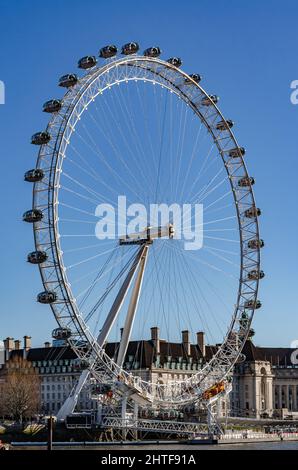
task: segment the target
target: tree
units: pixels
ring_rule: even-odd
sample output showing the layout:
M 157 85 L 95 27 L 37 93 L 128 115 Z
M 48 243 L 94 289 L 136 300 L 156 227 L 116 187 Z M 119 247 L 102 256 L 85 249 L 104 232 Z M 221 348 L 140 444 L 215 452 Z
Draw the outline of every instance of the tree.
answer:
M 22 423 L 23 418 L 29 418 L 40 411 L 40 379 L 38 373 L 33 366 L 31 362 L 20 356 L 14 355 L 11 359 L 7 361 L 1 375 L 0 388 L 0 413 L 4 416 L 9 416 Z

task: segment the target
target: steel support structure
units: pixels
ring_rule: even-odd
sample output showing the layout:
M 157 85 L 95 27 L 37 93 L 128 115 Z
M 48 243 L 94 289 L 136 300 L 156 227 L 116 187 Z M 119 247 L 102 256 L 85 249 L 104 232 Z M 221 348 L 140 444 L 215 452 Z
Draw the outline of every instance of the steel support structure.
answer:
M 36 250 L 46 251 L 48 256 L 46 261 L 39 265 L 40 272 L 45 290 L 54 291 L 58 299 L 50 304 L 59 327 L 71 328 L 73 334 L 67 341 L 82 361 L 87 361 L 94 377 L 100 377 L 104 369 L 107 378 L 117 380 L 120 376 L 123 386 L 133 390 L 135 397 L 149 404 L 158 404 L 170 407 L 196 402 L 211 385 L 224 379 L 232 369 L 248 336 L 256 304 L 260 275 L 260 244 L 256 242 L 256 249 L 250 250 L 247 243 L 251 240 L 260 240 L 257 214 L 247 217 L 247 211 L 256 207 L 252 187 L 240 147 L 220 110 L 206 91 L 187 74 L 170 63 L 157 58 L 134 55 L 108 61 L 103 66 L 91 68 L 63 97 L 61 110 L 53 115 L 45 131 L 51 136 L 49 141 L 41 146 L 36 167 L 44 173 L 42 180 L 35 182 L 33 192 L 33 208 L 42 211 L 43 219 L 33 223 Z M 68 278 L 60 243 L 59 222 L 59 189 L 64 157 L 76 126 L 90 103 L 111 87 L 130 81 L 138 80 L 159 85 L 176 94 L 191 108 L 205 127 L 213 140 L 228 176 L 235 204 L 235 209 L 239 227 L 241 257 L 237 300 L 226 335 L 216 353 L 200 370 L 191 377 L 180 383 L 163 384 L 148 382 L 126 371 L 107 355 L 86 324 L 75 299 Z M 237 184 L 245 178 L 249 183 L 244 186 Z M 245 325 L 242 320 L 244 313 L 248 316 Z M 107 323 L 105 329 L 109 330 L 111 324 Z M 201 104 L 207 100 L 208 106 Z M 218 126 L 223 121 L 226 125 Z

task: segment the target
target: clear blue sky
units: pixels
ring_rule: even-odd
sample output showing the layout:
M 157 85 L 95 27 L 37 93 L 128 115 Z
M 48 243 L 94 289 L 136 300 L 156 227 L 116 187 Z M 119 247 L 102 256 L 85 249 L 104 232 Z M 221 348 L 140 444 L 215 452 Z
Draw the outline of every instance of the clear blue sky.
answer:
M 86 54 L 96 54 L 100 46 L 110 43 L 120 45 L 131 40 L 137 40 L 143 48 L 156 44 L 161 46 L 166 56 L 182 56 L 185 70 L 202 73 L 205 87 L 221 97 L 220 106 L 225 115 L 236 122 L 235 132 L 239 141 L 247 150 L 247 162 L 250 174 L 255 176 L 257 183 L 255 189 L 258 206 L 262 208 L 261 232 L 266 244 L 261 257 L 266 277 L 262 282 L 260 292 L 263 308 L 256 313 L 254 325 L 256 332 L 255 343 L 262 345 L 288 346 L 298 335 L 298 274 L 297 239 L 298 107 L 290 103 L 290 82 L 298 78 L 297 53 L 297 29 L 298 5 L 296 1 L 211 1 L 125 1 L 66 0 L 62 1 L 0 0 L 0 33 L 1 55 L 0 78 L 6 84 L 6 104 L 0 106 L 1 192 L 1 276 L 0 339 L 9 335 L 18 338 L 30 333 L 36 346 L 48 338 L 55 324 L 49 309 L 35 303 L 36 293 L 42 289 L 38 272 L 25 262 L 27 252 L 33 248 L 32 231 L 21 220 L 22 212 L 31 206 L 30 188 L 23 181 L 23 172 L 35 165 L 36 151 L 29 143 L 31 134 L 45 127 L 46 119 L 39 110 L 45 100 L 59 94 L 56 83 L 61 74 L 76 70 L 77 59 Z

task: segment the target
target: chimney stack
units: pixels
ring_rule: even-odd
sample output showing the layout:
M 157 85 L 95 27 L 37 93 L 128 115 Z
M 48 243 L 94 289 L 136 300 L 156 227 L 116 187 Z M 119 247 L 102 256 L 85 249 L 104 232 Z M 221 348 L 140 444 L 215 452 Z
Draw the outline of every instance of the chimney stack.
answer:
M 9 352 L 14 349 L 14 339 L 11 337 L 7 337 L 4 341 L 4 346 L 5 350 L 9 351 Z
M 182 330 L 182 342 L 185 352 L 187 356 L 190 356 L 191 351 L 190 344 L 190 335 L 188 330 L 184 330 L 183 332 Z
M 31 348 L 31 337 L 26 335 L 24 337 L 24 350 L 27 351 Z
M 10 353 L 14 348 L 14 339 L 12 337 L 8 337 L 3 341 L 4 343 L 5 357 L 5 361 L 9 360 Z
M 44 347 L 46 348 L 50 348 L 51 347 L 51 343 L 47 341 L 47 342 L 44 343 Z
M 15 340 L 14 343 L 14 348 L 15 350 L 19 350 L 20 349 L 21 341 L 19 340 Z
M 198 345 L 200 350 L 203 357 L 204 359 L 206 355 L 205 339 L 205 335 L 204 332 L 200 331 L 201 332 L 197 332 L 197 345 Z
M 160 354 L 160 338 L 159 333 L 160 335 L 160 331 L 158 327 L 152 327 L 151 330 L 151 339 L 154 345 L 155 351 L 155 352 L 157 355 Z

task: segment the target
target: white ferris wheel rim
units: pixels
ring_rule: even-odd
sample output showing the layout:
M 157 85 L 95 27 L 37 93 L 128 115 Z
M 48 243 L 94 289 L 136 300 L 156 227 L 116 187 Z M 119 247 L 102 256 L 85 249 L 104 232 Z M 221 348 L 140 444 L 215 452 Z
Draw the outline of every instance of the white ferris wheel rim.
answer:
M 259 230 L 257 217 L 250 221 L 248 230 L 243 219 L 243 208 L 255 207 L 255 200 L 251 185 L 240 192 L 235 187 L 240 176 L 249 177 L 239 146 L 230 127 L 225 128 L 226 140 L 230 143 L 228 148 L 223 148 L 213 124 L 220 120 L 226 121 L 216 104 L 212 100 L 207 112 L 194 102 L 192 94 L 211 99 L 206 91 L 187 74 L 173 65 L 160 59 L 134 55 L 114 60 L 109 60 L 107 64 L 100 67 L 95 66 L 79 80 L 78 84 L 67 92 L 62 100 L 63 106 L 60 112 L 53 114 L 46 130 L 51 136 L 50 144 L 41 145 L 36 167 L 44 169 L 48 172 L 48 183 L 35 182 L 33 193 L 33 208 L 42 210 L 46 216 L 43 222 L 34 223 L 34 232 L 36 251 L 48 244 L 52 257 L 51 263 L 40 264 L 39 267 L 45 290 L 51 290 L 55 284 L 62 294 L 59 300 L 50 305 L 60 328 L 65 326 L 65 319 L 72 320 L 74 329 L 77 333 L 75 341 L 70 339 L 69 343 L 80 359 L 88 361 L 94 375 L 100 378 L 104 369 L 104 377 L 113 377 L 135 392 L 136 398 L 147 401 L 166 405 L 190 403 L 198 399 L 210 385 L 224 380 L 238 358 L 249 333 L 250 326 L 254 313 L 254 307 L 249 311 L 247 324 L 240 329 L 239 319 L 244 310 L 244 302 L 250 300 L 255 305 L 257 298 L 259 279 L 247 280 L 248 269 L 260 269 L 260 251 L 259 247 L 252 253 L 247 254 L 245 248 L 248 236 L 259 240 Z M 173 384 L 153 384 L 129 373 L 115 363 L 96 342 L 95 338 L 84 322 L 72 293 L 66 274 L 60 242 L 58 219 L 59 183 L 64 156 L 72 134 L 82 114 L 87 111 L 88 105 L 105 89 L 98 86 L 99 81 L 112 76 L 112 82 L 106 81 L 106 89 L 127 80 L 152 81 L 176 93 L 186 104 L 190 106 L 207 129 L 219 151 L 229 177 L 238 219 L 241 258 L 238 295 L 228 332 L 217 352 L 199 371 L 186 380 L 177 383 L 177 388 L 173 389 Z M 113 73 L 121 69 L 126 71 L 135 69 L 140 75 L 113 80 Z M 231 148 L 239 149 L 236 176 L 227 152 Z M 182 84 L 186 78 L 192 82 L 192 87 L 186 87 Z M 210 109 L 213 113 L 210 120 Z M 150 80 L 147 75 L 152 75 Z

